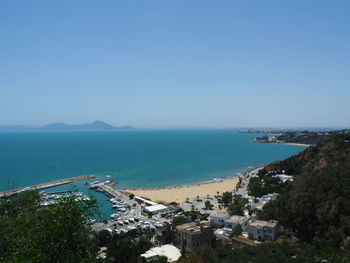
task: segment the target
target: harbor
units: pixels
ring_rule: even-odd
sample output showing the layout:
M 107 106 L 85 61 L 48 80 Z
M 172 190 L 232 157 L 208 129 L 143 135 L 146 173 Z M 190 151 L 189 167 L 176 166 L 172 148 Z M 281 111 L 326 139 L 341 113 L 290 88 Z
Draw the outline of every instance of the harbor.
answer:
M 14 195 L 20 193 L 24 191 L 35 190 L 39 190 L 53 187 L 68 184 L 70 184 L 77 181 L 84 180 L 93 179 L 97 177 L 94 175 L 81 175 L 83 176 L 78 176 L 65 179 L 48 182 L 39 184 L 11 190 L 3 192 L 0 193 L 0 198 L 9 196 Z

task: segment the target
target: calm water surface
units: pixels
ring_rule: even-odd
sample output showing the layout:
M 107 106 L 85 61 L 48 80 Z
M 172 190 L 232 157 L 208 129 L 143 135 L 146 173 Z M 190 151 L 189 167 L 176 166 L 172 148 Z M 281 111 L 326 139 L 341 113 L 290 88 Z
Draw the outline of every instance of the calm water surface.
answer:
M 65 178 L 86 174 L 95 174 L 104 180 L 108 178 L 120 181 L 117 188 L 164 187 L 162 186 L 178 185 L 209 181 L 215 178 L 222 178 L 236 176 L 248 168 L 266 164 L 272 161 L 283 159 L 301 151 L 306 147 L 272 144 L 253 143 L 250 139 L 260 135 L 254 134 L 243 134 L 236 131 L 210 130 L 212 131 L 127 131 L 105 132 L 17 133 L 0 133 L 0 191 Z M 78 187 L 83 188 L 83 182 L 77 183 Z M 70 188 L 68 186 L 61 186 L 56 189 Z

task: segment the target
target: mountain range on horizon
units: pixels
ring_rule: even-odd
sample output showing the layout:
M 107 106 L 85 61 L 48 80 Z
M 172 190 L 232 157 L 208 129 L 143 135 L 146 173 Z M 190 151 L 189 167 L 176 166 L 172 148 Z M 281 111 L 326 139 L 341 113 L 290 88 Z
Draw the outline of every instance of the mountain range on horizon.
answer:
M 48 124 L 43 126 L 37 127 L 26 126 L 22 125 L 18 125 L 0 126 L 0 132 L 17 132 L 38 131 L 58 131 L 56 132 L 63 131 L 101 131 L 124 130 L 130 130 L 135 128 L 131 126 L 114 126 L 107 123 L 103 121 L 95 121 L 90 123 L 76 124 L 68 124 L 60 122 Z

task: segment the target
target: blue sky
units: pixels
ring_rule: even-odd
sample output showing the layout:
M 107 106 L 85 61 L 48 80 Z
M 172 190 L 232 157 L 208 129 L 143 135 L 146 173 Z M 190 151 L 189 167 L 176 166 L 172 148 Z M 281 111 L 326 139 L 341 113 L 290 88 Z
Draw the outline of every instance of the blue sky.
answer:
M 214 128 L 237 127 L 291 127 L 350 126 L 349 109 L 350 92 L 350 1 L 295 0 L 291 1 L 233 1 L 178 0 L 174 1 L 90 1 L 86 0 L 62 1 L 0 1 L 0 125 L 20 124 L 39 125 L 54 122 L 78 123 L 96 120 L 103 120 L 115 125 L 130 125 L 146 128 Z

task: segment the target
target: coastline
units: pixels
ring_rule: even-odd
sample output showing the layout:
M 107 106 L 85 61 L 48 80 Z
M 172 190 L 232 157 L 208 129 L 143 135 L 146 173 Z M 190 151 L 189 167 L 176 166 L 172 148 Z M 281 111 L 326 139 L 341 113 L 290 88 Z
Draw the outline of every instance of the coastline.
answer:
M 314 146 L 313 144 L 309 144 L 297 143 L 279 142 L 271 141 L 272 142 L 268 141 L 260 141 L 253 139 L 251 140 L 254 142 L 260 143 L 273 144 L 281 144 L 286 145 L 301 146 L 307 147 Z
M 173 187 L 156 188 L 146 189 L 121 189 L 122 192 L 131 193 L 137 196 L 141 197 L 145 197 L 150 199 L 155 202 L 164 202 L 168 203 L 173 202 L 181 203 L 187 200 L 185 198 L 194 199 L 198 197 L 205 197 L 208 195 L 212 197 L 218 193 L 216 192 L 234 191 L 235 187 L 239 180 L 239 176 L 228 179 L 223 179 L 219 181 L 205 183 L 201 183 L 193 185 L 188 185 Z
M 249 173 L 251 173 L 262 168 L 260 167 L 256 167 L 252 169 L 247 169 L 243 174 L 236 177 L 226 178 L 220 179 L 215 181 L 211 181 L 202 183 L 188 185 L 154 188 L 132 189 L 121 189 L 122 192 L 129 194 L 133 194 L 140 197 L 145 197 L 155 202 L 164 202 L 168 203 L 173 202 L 181 203 L 186 201 L 187 197 L 191 200 L 196 199 L 198 195 L 200 198 L 209 196 L 212 197 L 218 194 L 216 192 L 222 193 L 228 191 L 233 191 L 239 181 L 239 178 Z
M 295 143 L 278 143 L 281 144 L 290 145 L 297 146 L 301 146 L 310 147 L 315 145 L 309 144 Z

